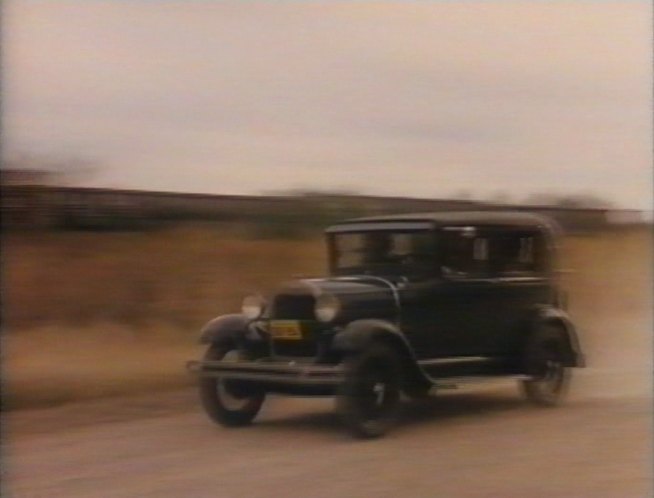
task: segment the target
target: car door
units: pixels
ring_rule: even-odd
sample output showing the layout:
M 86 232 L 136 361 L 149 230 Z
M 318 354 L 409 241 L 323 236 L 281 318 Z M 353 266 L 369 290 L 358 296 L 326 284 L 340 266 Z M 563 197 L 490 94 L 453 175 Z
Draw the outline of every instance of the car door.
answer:
M 547 253 L 546 242 L 541 232 L 537 229 L 526 229 L 518 227 L 509 228 L 497 227 L 489 233 L 489 262 L 495 289 L 490 299 L 494 310 L 492 332 L 488 337 L 487 350 L 492 355 L 508 355 L 515 352 L 515 348 L 521 344 L 520 337 L 528 327 L 530 318 L 535 306 L 548 303 L 552 298 L 552 290 L 548 276 L 546 259 Z
M 434 358 L 435 344 L 439 341 L 443 355 L 447 356 L 446 346 L 448 342 L 443 334 L 438 336 L 434 321 L 434 304 L 442 286 L 442 279 L 436 275 L 436 265 L 434 265 L 432 272 L 419 278 L 409 279 L 398 284 L 398 288 L 401 306 L 401 322 L 402 330 L 408 338 L 414 352 L 419 359 Z
M 486 331 L 492 310 L 489 305 L 490 281 L 488 277 L 488 240 L 477 228 L 466 226 L 453 226 L 437 231 L 435 267 L 433 276 L 419 281 L 405 283 L 401 291 L 403 320 L 415 350 L 421 359 L 480 355 L 484 349 L 480 339 Z
M 443 281 L 438 291 L 434 296 L 433 315 L 435 334 L 435 339 L 432 345 L 432 353 L 435 357 L 442 356 L 480 356 L 488 353 L 488 338 L 493 334 L 494 320 L 494 310 L 492 304 L 494 287 L 490 272 L 489 257 L 489 242 L 487 230 L 483 227 L 459 226 L 443 227 L 441 234 L 440 270 Z

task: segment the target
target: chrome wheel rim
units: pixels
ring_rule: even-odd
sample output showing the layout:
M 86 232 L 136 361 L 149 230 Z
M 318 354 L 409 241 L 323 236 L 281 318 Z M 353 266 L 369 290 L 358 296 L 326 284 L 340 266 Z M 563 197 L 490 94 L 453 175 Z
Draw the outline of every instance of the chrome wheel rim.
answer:
M 369 370 L 363 375 L 358 384 L 358 388 L 356 394 L 360 408 L 365 420 L 372 422 L 385 419 L 393 408 L 397 401 L 398 395 L 389 371 L 385 369 L 383 364 L 374 364 L 368 366 Z
M 244 410 L 251 399 L 248 397 L 234 395 L 233 389 L 230 389 L 229 381 L 221 378 L 217 378 L 216 383 L 216 392 L 221 402 L 226 409 L 232 411 L 239 411 Z M 221 361 L 230 362 L 238 362 L 241 358 L 241 356 L 237 350 L 231 350 L 226 353 Z
M 550 398 L 554 398 L 560 394 L 564 387 L 566 376 L 565 368 L 560 361 L 546 360 L 542 374 L 538 378 L 534 379 L 535 383 L 542 395 Z

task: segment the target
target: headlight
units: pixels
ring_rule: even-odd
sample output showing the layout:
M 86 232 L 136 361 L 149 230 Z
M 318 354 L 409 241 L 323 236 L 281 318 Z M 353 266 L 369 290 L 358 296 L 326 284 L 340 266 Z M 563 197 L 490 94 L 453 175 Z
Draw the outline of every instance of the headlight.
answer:
M 264 299 L 259 295 L 251 295 L 246 297 L 243 301 L 242 306 L 242 312 L 249 320 L 254 320 L 260 317 L 263 313 L 265 309 L 266 304 Z
M 315 313 L 317 319 L 322 322 L 330 322 L 336 318 L 340 310 L 341 306 L 340 301 L 334 296 L 330 294 L 322 294 L 316 298 Z

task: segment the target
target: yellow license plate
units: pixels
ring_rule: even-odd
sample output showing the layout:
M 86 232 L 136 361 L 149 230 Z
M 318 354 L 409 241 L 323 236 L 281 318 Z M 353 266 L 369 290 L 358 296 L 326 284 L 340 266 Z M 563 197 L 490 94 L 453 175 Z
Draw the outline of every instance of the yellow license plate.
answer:
M 289 340 L 302 340 L 302 333 L 300 323 L 296 321 L 279 321 L 271 321 L 269 330 L 271 335 L 274 339 Z

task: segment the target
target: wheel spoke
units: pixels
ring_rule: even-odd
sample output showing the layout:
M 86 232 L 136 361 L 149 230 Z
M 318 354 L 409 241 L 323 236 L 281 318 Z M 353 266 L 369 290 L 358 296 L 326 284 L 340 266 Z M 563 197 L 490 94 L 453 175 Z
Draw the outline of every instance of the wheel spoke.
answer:
M 570 369 L 565 365 L 564 357 L 566 345 L 561 342 L 559 331 L 551 329 L 544 329 L 539 332 L 540 337 L 535 338 L 528 351 L 529 357 L 528 370 L 533 375 L 530 379 L 523 382 L 524 392 L 529 400 L 539 405 L 552 406 L 556 405 L 562 400 L 566 393 L 570 377 Z
M 265 398 L 265 392 L 253 392 L 237 381 L 216 377 L 218 378 L 200 378 L 200 392 L 203 405 L 208 415 L 215 421 L 228 427 L 248 425 L 257 414 Z M 224 351 L 211 347 L 205 355 L 206 359 L 217 361 L 235 362 L 243 359 L 237 350 Z
M 349 370 L 348 377 L 343 387 L 344 390 L 340 396 L 340 409 L 346 421 L 356 435 L 366 437 L 376 437 L 382 435 L 394 422 L 400 398 L 400 374 L 398 362 L 393 351 L 386 347 L 376 346 L 373 351 L 363 353 L 361 357 L 352 359 L 348 366 Z
M 386 388 L 385 385 L 381 383 L 378 383 L 374 385 L 373 390 L 375 392 L 376 396 L 376 404 L 379 406 L 383 405 Z

